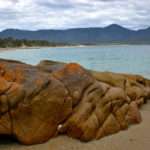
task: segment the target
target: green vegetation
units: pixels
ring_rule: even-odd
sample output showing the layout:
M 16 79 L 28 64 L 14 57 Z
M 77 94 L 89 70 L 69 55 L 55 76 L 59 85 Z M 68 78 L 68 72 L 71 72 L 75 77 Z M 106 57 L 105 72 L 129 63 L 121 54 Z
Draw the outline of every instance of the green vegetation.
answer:
M 62 46 L 67 45 L 62 43 L 61 45 L 60 43 L 58 44 L 59 43 L 50 42 L 42 40 L 28 40 L 24 39 L 20 40 L 11 38 L 7 38 L 3 39 L 0 39 L 0 48 L 6 48 L 13 47 L 11 48 L 24 47 L 39 47 L 54 46 L 52 47 L 58 46 Z
M 35 47 L 48 47 L 65 46 L 77 46 L 78 44 L 59 43 L 51 42 L 44 40 L 34 40 L 20 39 L 16 39 L 9 37 L 11 38 L 3 38 L 5 39 L 0 38 L 0 48 L 18 48 Z M 145 40 L 146 41 L 132 41 L 116 42 L 111 41 L 107 42 L 101 42 L 93 44 L 94 43 L 84 43 L 83 45 L 89 46 L 96 45 L 113 45 L 130 44 L 150 44 L 150 42 Z

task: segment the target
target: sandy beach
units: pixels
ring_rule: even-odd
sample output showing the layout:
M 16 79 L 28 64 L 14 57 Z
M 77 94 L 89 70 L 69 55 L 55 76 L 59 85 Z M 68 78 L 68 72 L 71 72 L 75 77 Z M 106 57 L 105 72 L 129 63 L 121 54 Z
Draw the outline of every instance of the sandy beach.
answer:
M 38 49 L 42 47 L 19 47 L 15 48 L 9 47 L 11 48 L 0 48 L 0 52 L 6 51 L 10 51 L 21 50 L 25 50 L 23 49 L 27 50 L 34 49 Z
M 122 131 L 116 134 L 109 136 L 106 137 L 96 141 L 92 141 L 87 143 L 81 142 L 78 140 L 70 138 L 66 136 L 61 136 L 51 139 L 47 142 L 46 143 L 37 145 L 29 146 L 20 145 L 16 142 L 11 141 L 6 139 L 1 139 L 0 146 L 0 150 L 101 150 L 99 149 L 106 150 L 135 150 L 133 149 L 140 150 L 148 150 L 150 146 L 150 133 L 149 135 L 150 127 L 150 100 L 148 103 L 143 106 L 141 110 L 143 122 L 137 125 L 132 125 L 128 130 Z

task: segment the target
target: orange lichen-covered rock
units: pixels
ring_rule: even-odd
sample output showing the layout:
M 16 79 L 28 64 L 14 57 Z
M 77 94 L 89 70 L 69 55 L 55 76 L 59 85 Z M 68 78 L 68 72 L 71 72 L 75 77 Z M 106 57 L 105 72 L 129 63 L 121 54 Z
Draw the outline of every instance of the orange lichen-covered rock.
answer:
M 0 78 L 0 87 L 1 91 L 0 100 L 0 134 L 6 134 L 15 136 L 18 140 L 24 144 L 30 144 L 41 143 L 47 140 L 51 137 L 54 136 L 57 131 L 58 124 L 62 122 L 71 113 L 72 109 L 72 102 L 67 99 L 68 95 L 68 91 L 60 81 L 56 79 L 52 76 L 46 73 L 42 72 L 36 68 L 29 65 L 23 64 L 19 62 L 14 61 L 10 61 L 0 60 L 0 67 L 4 72 Z
M 150 99 L 149 93 L 150 95 L 149 86 L 150 88 L 149 80 L 142 78 L 144 77 L 133 75 L 119 74 L 108 72 L 103 72 L 87 71 L 83 71 L 94 79 L 91 81 L 83 91 L 82 95 L 78 101 L 77 105 L 73 105 L 73 109 L 72 113 L 61 126 L 58 131 L 60 133 L 65 133 L 72 137 L 80 139 L 86 141 L 96 138 L 100 138 L 107 135 L 126 129 L 130 124 L 135 123 L 140 123 L 141 119 L 140 113 L 138 107 L 142 104 L 142 100 Z M 69 64 L 65 65 L 64 63 L 51 62 L 47 61 L 43 61 L 38 65 L 43 71 L 50 72 L 51 68 L 55 65 L 56 70 L 54 68 L 52 72 L 55 73 L 61 72 L 60 78 L 62 79 L 64 74 L 65 74 L 67 80 L 65 81 L 69 82 L 70 80 L 69 76 L 67 76 L 67 72 L 66 68 L 71 69 L 71 72 L 77 74 L 74 76 L 78 77 L 79 70 L 73 69 L 75 64 Z M 72 84 L 73 82 L 67 87 L 69 91 L 72 85 L 74 87 L 80 83 L 82 88 L 82 83 L 78 79 L 79 83 L 75 82 L 76 84 Z M 60 67 L 56 67 L 57 65 Z M 85 75 L 81 75 L 84 77 Z
M 103 73 L 90 71 L 85 69 L 78 64 L 74 63 L 67 64 L 48 61 L 42 61 L 39 65 L 35 66 L 28 65 L 17 61 L 5 60 L 0 59 L 0 134 L 14 136 L 19 141 L 24 144 L 32 144 L 41 143 L 55 136 L 63 133 L 67 135 L 84 141 L 88 141 L 94 139 L 98 139 L 104 136 L 118 132 L 118 131 L 126 129 L 131 124 L 141 122 L 141 116 L 138 108 L 150 98 L 150 81 L 140 76 L 118 74 L 107 72 Z

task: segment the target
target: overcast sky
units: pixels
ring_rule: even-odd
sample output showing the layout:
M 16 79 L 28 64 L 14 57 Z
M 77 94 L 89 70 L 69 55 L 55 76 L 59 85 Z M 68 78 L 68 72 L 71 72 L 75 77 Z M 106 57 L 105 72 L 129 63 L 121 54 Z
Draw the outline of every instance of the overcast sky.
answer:
M 133 29 L 138 29 L 145 28 L 150 26 L 150 0 L 0 0 L 0 30 L 8 28 L 15 28 L 32 30 L 43 29 L 62 29 L 66 28 L 85 27 L 103 27 L 110 24 L 117 24 Z

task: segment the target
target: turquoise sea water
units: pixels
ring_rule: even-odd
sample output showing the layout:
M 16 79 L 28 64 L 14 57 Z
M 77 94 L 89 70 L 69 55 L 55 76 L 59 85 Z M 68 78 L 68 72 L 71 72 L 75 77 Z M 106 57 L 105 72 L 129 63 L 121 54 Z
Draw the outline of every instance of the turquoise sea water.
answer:
M 78 47 L 73 47 L 51 48 L 29 49 L 13 50 L 0 52 L 0 58 L 3 58 L 19 60 L 30 64 L 36 64 L 41 60 L 46 59 L 58 61 L 69 62 L 77 62 L 90 69 L 102 71 L 109 71 L 127 73 L 140 74 L 150 78 L 150 45 L 105 45 L 104 46 L 100 46 Z

